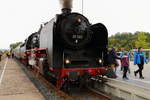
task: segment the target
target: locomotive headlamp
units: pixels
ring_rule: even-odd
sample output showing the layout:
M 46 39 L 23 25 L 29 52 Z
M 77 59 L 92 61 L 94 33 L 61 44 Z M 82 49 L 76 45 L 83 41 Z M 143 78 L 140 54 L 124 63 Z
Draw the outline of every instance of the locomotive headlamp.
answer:
M 102 63 L 102 59 L 99 59 L 98 62 L 101 63 Z
M 69 64 L 70 62 L 69 58 L 68 60 L 67 58 L 65 61 L 66 64 Z
M 43 60 L 44 62 L 44 58 L 40 58 L 41 63 Z
M 80 17 L 79 19 L 78 17 L 77 22 L 80 23 L 81 21 Z

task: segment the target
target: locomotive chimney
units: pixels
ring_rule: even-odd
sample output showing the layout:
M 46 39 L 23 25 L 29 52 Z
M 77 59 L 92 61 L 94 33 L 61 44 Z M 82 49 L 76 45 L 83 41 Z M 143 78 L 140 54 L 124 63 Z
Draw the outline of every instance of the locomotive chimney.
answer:
M 71 8 L 62 8 L 61 10 L 63 14 L 67 14 L 71 13 Z
M 63 14 L 66 14 L 71 13 L 72 4 L 72 0 L 60 0 L 61 8 L 63 9 L 61 9 Z

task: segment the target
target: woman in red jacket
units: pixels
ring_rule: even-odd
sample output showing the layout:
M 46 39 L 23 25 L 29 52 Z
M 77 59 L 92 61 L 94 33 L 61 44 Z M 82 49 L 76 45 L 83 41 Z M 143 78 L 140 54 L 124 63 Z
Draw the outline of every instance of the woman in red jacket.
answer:
M 121 78 L 125 79 L 128 79 L 127 74 L 127 73 L 129 66 L 129 61 L 128 52 L 126 52 L 125 51 L 124 56 L 121 57 L 121 66 L 123 66 L 123 77 Z

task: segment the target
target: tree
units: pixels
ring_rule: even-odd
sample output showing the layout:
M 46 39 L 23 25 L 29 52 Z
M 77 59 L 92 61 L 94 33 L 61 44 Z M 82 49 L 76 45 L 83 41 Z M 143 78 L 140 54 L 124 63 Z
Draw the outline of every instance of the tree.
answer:
M 150 43 L 146 41 L 148 37 L 146 35 L 144 32 L 139 32 L 137 35 L 137 40 L 135 42 L 135 46 L 136 48 L 141 47 L 145 49 L 146 49 L 150 48 Z
M 10 44 L 10 49 L 13 50 L 14 49 L 21 44 L 23 43 L 21 42 L 18 42 Z
M 125 48 L 125 50 L 130 50 L 136 48 L 141 47 L 145 49 L 149 49 L 150 47 L 150 33 L 146 32 L 137 32 L 139 31 L 135 32 L 134 34 L 127 32 L 120 33 L 116 33 L 115 35 L 110 36 L 108 40 L 109 40 L 109 47 L 115 47 L 119 49 L 120 48 Z

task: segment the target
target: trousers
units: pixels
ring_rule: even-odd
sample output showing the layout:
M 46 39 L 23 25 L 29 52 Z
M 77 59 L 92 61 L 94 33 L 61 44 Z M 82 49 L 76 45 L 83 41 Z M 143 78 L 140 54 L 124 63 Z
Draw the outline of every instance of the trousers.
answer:
M 139 76 L 142 77 L 143 77 L 142 71 L 144 67 L 143 68 L 144 64 L 137 64 L 139 68 L 136 72 L 135 70 L 135 73 L 139 73 Z

